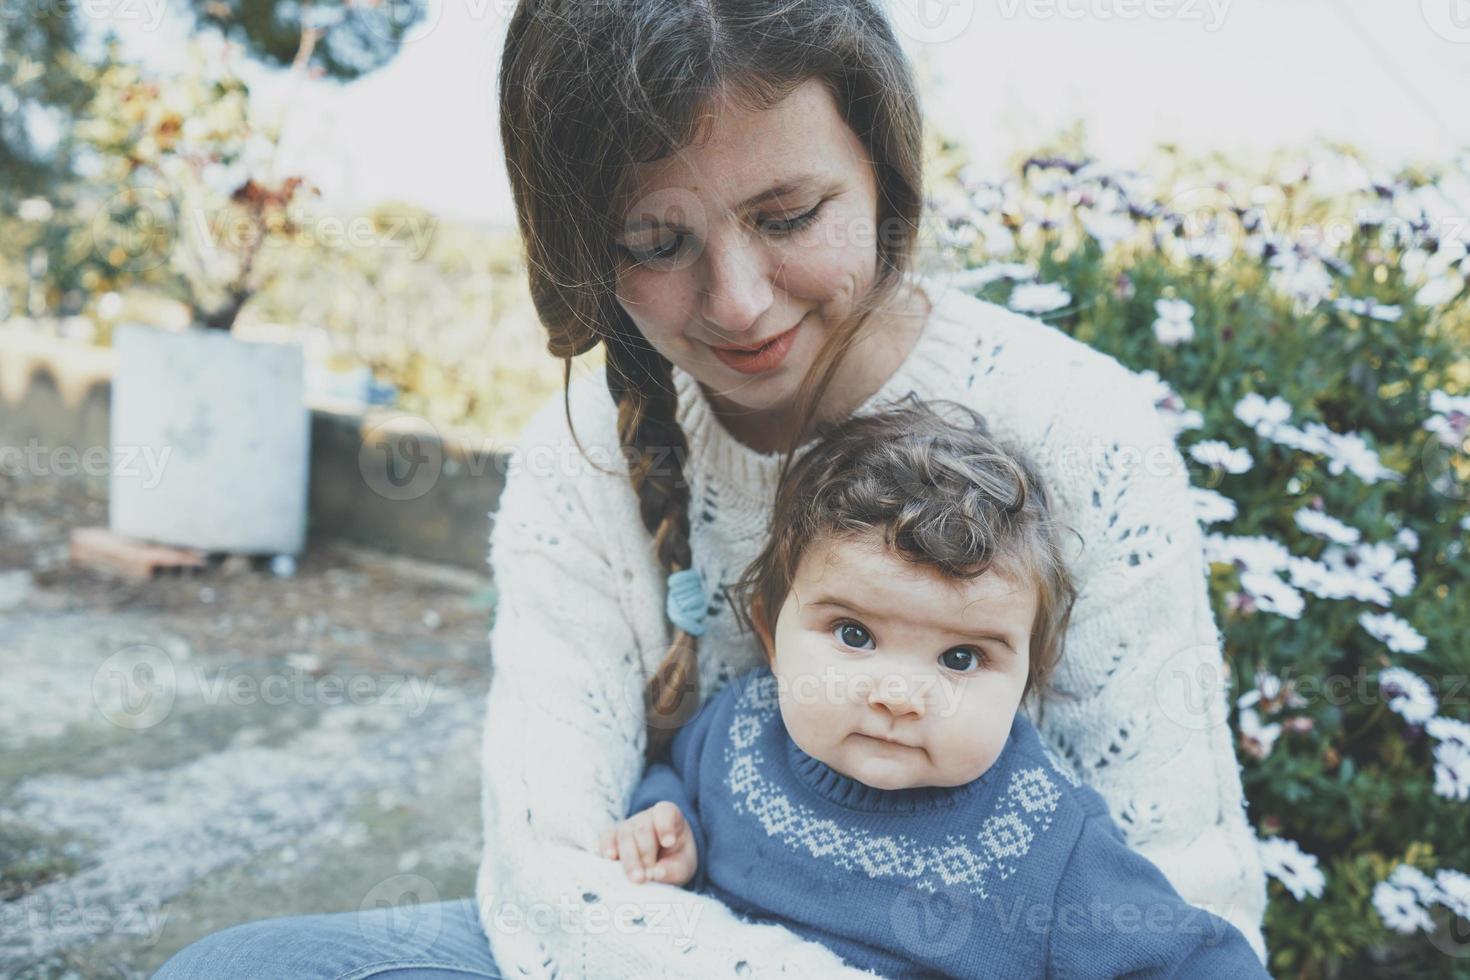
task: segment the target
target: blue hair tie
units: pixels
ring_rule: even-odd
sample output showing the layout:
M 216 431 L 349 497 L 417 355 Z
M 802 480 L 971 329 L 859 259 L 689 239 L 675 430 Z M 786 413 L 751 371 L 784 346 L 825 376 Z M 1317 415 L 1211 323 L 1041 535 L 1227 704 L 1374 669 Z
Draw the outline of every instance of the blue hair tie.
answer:
M 700 573 L 692 567 L 669 574 L 667 582 L 666 613 L 669 620 L 678 628 L 691 635 L 703 635 L 708 602 Z

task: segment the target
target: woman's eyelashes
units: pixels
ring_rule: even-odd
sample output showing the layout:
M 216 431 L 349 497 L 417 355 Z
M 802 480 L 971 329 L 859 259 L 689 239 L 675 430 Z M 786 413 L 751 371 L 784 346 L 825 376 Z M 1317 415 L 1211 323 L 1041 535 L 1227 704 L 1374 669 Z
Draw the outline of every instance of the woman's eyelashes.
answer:
M 675 260 L 683 249 L 688 236 L 676 233 L 673 238 L 650 250 L 640 250 L 624 245 L 617 246 L 635 263 L 652 267 L 658 264 Z M 772 219 L 766 218 L 758 222 L 758 226 L 768 234 L 778 237 L 786 237 L 805 229 L 817 220 L 825 201 L 820 202 L 810 210 L 793 218 Z
M 959 673 L 966 673 L 981 668 L 985 662 L 985 655 L 979 648 L 970 646 L 960 646 L 944 651 L 938 658 L 938 663 L 947 669 Z M 849 620 L 839 620 L 829 626 L 829 630 L 843 646 L 859 649 L 876 649 L 875 640 L 870 632 L 860 624 Z
M 788 235 L 804 229 L 816 220 L 825 202 L 821 201 L 810 210 L 793 218 L 783 219 L 766 219 L 760 226 L 772 234 L 781 235 Z

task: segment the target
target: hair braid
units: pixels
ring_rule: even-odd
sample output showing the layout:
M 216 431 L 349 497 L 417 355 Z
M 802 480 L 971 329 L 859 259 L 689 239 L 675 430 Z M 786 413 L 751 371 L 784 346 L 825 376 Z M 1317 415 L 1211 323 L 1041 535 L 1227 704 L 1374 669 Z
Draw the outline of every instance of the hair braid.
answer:
M 608 339 L 606 366 L 607 386 L 618 408 L 618 437 L 629 459 L 630 478 L 638 499 L 641 519 L 651 535 L 660 567 L 668 574 L 691 567 L 689 489 L 681 463 L 688 450 L 686 438 L 676 419 L 677 397 L 672 378 L 672 365 L 637 334 L 619 330 Z M 644 691 L 647 732 L 647 758 L 655 758 L 663 751 L 676 728 L 686 722 L 698 707 L 697 637 L 675 627 L 672 644 L 654 675 L 647 680 Z

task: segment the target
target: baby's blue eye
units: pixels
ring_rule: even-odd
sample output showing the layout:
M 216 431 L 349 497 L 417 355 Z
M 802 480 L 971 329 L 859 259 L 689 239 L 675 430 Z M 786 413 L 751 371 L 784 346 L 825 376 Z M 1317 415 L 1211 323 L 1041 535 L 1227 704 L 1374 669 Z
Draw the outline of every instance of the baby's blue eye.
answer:
M 867 630 L 857 624 L 849 623 L 842 623 L 835 628 L 840 641 L 847 645 L 861 648 L 872 641 Z M 857 637 L 856 642 L 851 638 Z
M 939 661 L 947 668 L 961 672 L 966 672 L 972 668 L 978 668 L 981 659 L 978 651 L 967 647 L 961 647 L 949 650 L 942 654 Z

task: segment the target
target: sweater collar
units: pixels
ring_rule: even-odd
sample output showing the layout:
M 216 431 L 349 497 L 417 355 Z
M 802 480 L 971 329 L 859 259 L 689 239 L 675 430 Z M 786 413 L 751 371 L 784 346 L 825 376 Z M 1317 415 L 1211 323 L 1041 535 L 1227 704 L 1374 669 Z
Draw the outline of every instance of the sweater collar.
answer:
M 779 452 L 759 453 L 737 440 L 720 422 L 697 380 L 675 363 L 672 374 L 678 401 L 677 417 L 689 446 L 689 460 L 709 472 L 720 484 L 757 495 L 761 499 L 773 499 L 781 459 Z M 952 372 L 959 346 L 974 339 L 958 335 L 959 318 L 954 315 L 955 289 L 939 273 L 913 276 L 932 306 L 916 344 L 886 382 L 853 412 L 861 415 L 915 390 L 923 398 L 927 393 L 926 380 Z
M 780 726 L 787 745 L 787 761 L 797 779 L 826 801 L 852 809 L 875 812 L 914 813 L 951 806 L 974 798 L 993 781 L 995 774 L 1000 770 L 1015 739 L 1015 723 L 1001 752 L 988 770 L 972 781 L 958 786 L 928 786 L 889 790 L 872 787 L 836 770 L 802 750 Z

